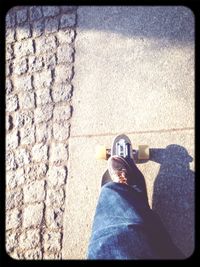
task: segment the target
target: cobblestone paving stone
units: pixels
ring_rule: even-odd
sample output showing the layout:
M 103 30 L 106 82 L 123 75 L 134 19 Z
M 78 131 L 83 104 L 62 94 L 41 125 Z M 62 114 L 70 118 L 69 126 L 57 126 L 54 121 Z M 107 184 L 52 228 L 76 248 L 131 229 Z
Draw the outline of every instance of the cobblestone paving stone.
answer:
M 62 259 L 63 219 L 65 195 L 65 185 L 67 180 L 68 146 L 68 141 L 70 134 L 70 119 L 72 115 L 73 77 L 74 72 L 73 65 L 74 61 L 77 12 L 77 7 L 73 6 L 21 6 L 10 9 L 6 16 L 6 150 L 6 252 L 15 259 Z

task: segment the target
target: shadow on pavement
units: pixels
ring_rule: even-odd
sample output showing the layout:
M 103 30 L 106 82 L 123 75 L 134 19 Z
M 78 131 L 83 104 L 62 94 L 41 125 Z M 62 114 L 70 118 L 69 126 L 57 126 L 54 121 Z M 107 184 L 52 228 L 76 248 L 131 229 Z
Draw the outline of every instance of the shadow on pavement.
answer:
M 148 38 L 168 40 L 171 44 L 176 44 L 180 43 L 190 45 L 194 43 L 194 31 L 195 17 L 193 11 L 186 6 L 136 6 L 92 6 L 78 7 L 74 6 L 74 10 L 78 10 L 77 18 L 76 19 L 77 27 L 83 30 L 109 32 L 121 35 L 130 38 Z M 37 27 L 33 25 L 31 27 L 31 31 L 35 32 L 36 36 L 39 36 L 45 32 L 45 26 L 50 29 L 49 33 L 59 32 L 59 27 L 57 23 L 53 23 L 49 21 L 49 18 L 43 17 L 38 20 Z M 10 9 L 6 15 L 11 15 L 19 9 L 23 9 L 25 7 L 15 6 Z M 27 32 L 27 21 L 16 26 Z M 159 48 L 159 43 L 157 43 L 155 48 Z M 28 23 L 32 24 L 36 21 L 31 21 Z M 164 45 L 160 43 L 161 47 Z
M 85 30 L 92 30 L 105 31 L 123 35 L 129 37 L 149 38 L 169 40 L 172 43 L 181 43 L 190 44 L 194 42 L 194 20 L 195 18 L 192 10 L 185 6 L 134 6 L 99 6 L 87 7 L 77 10 L 84 13 L 83 19 L 81 19 L 81 24 L 78 26 Z
M 190 166 L 189 163 L 193 161 L 193 159 L 184 147 L 178 145 L 172 144 L 163 149 L 153 149 L 150 151 L 151 155 L 151 160 L 161 164 L 159 172 L 155 180 L 154 185 L 152 204 L 152 208 L 160 217 L 172 238 L 175 244 L 179 247 L 186 257 L 188 257 L 194 252 L 194 172 L 190 170 Z

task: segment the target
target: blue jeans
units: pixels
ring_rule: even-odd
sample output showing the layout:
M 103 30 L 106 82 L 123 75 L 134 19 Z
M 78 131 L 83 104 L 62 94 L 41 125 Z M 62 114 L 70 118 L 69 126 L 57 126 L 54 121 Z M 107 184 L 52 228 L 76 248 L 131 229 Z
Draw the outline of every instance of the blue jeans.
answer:
M 159 218 L 150 208 L 147 200 L 143 193 L 139 188 L 123 184 L 108 182 L 102 187 L 94 218 L 91 236 L 88 249 L 87 259 L 173 259 L 184 258 L 184 255 L 180 251 L 173 243 L 170 237 Z

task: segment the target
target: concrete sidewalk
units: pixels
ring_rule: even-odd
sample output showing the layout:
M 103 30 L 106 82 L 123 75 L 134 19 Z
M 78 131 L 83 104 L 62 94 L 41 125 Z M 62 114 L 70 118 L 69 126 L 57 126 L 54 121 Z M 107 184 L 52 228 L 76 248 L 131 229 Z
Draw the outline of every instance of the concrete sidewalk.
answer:
M 94 150 L 96 144 L 104 144 L 109 148 L 113 138 L 116 134 L 126 133 L 130 138 L 135 148 L 140 144 L 148 144 L 152 150 L 151 159 L 146 163 L 138 165 L 146 179 L 148 189 L 149 203 L 160 216 L 172 236 L 174 241 L 187 257 L 193 252 L 194 246 L 194 146 L 194 17 L 191 11 L 185 7 L 79 7 L 76 46 L 74 86 L 74 93 L 72 101 L 73 109 L 69 147 L 69 170 L 66 193 L 63 246 L 63 259 L 84 259 L 86 255 L 88 242 L 90 235 L 92 222 L 100 190 L 101 177 L 106 167 L 107 162 L 94 160 Z

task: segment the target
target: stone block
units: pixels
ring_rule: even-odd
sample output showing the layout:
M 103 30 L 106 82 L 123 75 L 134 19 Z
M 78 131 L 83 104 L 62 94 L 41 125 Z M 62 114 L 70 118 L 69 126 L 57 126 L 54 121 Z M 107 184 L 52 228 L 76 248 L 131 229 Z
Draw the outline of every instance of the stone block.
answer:
M 65 184 L 66 183 L 67 175 L 67 168 L 62 166 L 51 166 L 48 171 L 47 174 L 47 181 L 48 187 L 59 187 Z
M 6 31 L 6 45 L 10 44 L 16 41 L 16 35 L 15 28 L 7 28 Z
M 34 56 L 30 56 L 29 59 L 29 71 L 32 72 L 39 71 L 43 69 L 44 65 L 44 60 L 43 56 L 37 56 L 39 57 Z
M 68 66 L 64 65 L 58 65 L 55 70 L 55 83 L 66 83 L 67 81 L 71 81 L 71 80 L 73 77 L 73 67 L 72 65 Z
M 50 89 L 46 88 L 45 89 L 39 90 L 37 90 L 36 94 L 36 98 L 37 106 L 40 105 L 44 105 L 48 103 L 51 103 L 52 101 L 50 93 Z
M 44 32 L 45 30 L 45 24 L 43 19 L 36 21 L 32 24 L 32 33 L 34 38 L 37 37 L 41 36 Z M 37 42 L 40 42 L 38 39 Z
M 50 87 L 50 86 L 52 82 L 52 75 L 50 70 L 47 70 L 43 71 L 39 73 L 35 73 L 34 76 L 34 87 L 37 89 L 41 89 L 45 87 Z
M 28 12 L 27 8 L 24 8 L 16 12 L 16 19 L 18 24 L 22 23 L 26 21 L 27 21 L 28 17 Z
M 57 53 L 58 63 L 72 63 L 74 60 L 74 49 L 68 44 L 64 44 L 60 46 L 59 46 L 57 50 Z
M 10 150 L 7 150 L 6 153 L 6 170 L 16 170 L 17 166 L 17 162 L 16 161 L 14 152 Z
M 75 26 L 76 22 L 76 15 L 73 13 L 69 14 L 64 14 L 61 16 L 60 23 L 60 27 L 63 28 L 67 27 L 71 27 Z
M 26 73 L 28 70 L 28 62 L 27 58 L 17 58 L 14 62 L 14 66 L 13 71 L 15 74 L 20 75 Z
M 44 180 L 37 180 L 39 181 L 35 181 L 29 184 L 24 186 L 24 203 L 37 202 L 44 201 L 45 195 L 45 184 Z
M 7 77 L 6 80 L 6 92 L 7 96 L 9 94 L 13 91 L 13 84 L 11 80 Z
M 16 28 L 16 36 L 18 42 L 19 40 L 19 42 L 24 39 L 30 38 L 31 36 L 31 31 L 30 24 L 28 23 L 27 23 L 23 24 L 23 25 Z
M 41 123 L 37 125 L 36 128 L 36 138 L 37 142 L 45 142 L 51 139 L 52 135 L 52 129 L 51 125 L 47 125 L 46 123 Z
M 41 6 L 33 6 L 29 8 L 30 19 L 31 21 L 33 20 L 37 20 L 41 18 L 42 16 L 42 10 Z
M 20 139 L 21 145 L 30 145 L 35 143 L 35 126 L 26 126 L 28 127 L 23 127 L 20 132 Z
M 58 31 L 57 35 L 59 43 L 59 44 L 66 43 L 70 44 L 74 41 L 75 37 L 75 30 L 71 29 L 62 29 Z
M 42 221 L 44 209 L 44 204 L 42 203 L 38 204 L 32 204 L 24 208 L 24 214 L 23 223 L 23 227 L 30 227 L 35 226 L 35 227 L 40 225 Z
M 62 161 L 66 161 L 68 158 L 68 146 L 66 144 L 58 143 L 53 143 L 51 144 L 50 153 L 50 161 L 56 163 L 61 163 Z
M 27 178 L 28 181 L 29 179 L 29 182 L 44 178 L 47 172 L 48 168 L 48 166 L 44 163 L 40 163 L 42 162 L 38 163 L 37 163 L 30 166 L 27 166 L 25 169 L 25 174 Z
M 15 79 L 13 82 L 14 86 L 14 90 L 15 89 L 20 92 L 24 91 L 28 91 L 32 90 L 32 76 L 28 75 L 24 76 L 19 76 L 16 78 Z
M 12 149 L 14 149 L 18 147 L 19 143 L 19 134 L 18 130 L 15 130 L 11 132 L 6 135 L 6 148 L 7 150 Z
M 6 76 L 10 76 L 12 73 L 12 65 L 13 65 L 12 61 L 6 61 Z
M 19 208 L 22 204 L 23 202 L 23 194 L 22 190 L 17 190 L 19 191 L 7 191 L 6 194 L 6 210 L 9 210 L 14 208 L 17 207 Z
M 25 148 L 18 148 L 18 150 L 16 150 L 16 160 L 18 167 L 22 167 L 27 164 L 31 162 L 31 156 L 29 151 Z
M 58 31 L 59 20 L 56 18 L 47 18 L 45 21 L 45 33 L 48 34 L 53 33 Z
M 38 229 L 31 229 L 29 230 L 23 231 L 19 237 L 19 246 L 21 250 L 25 250 L 34 249 L 38 247 L 40 247 L 40 230 Z
M 16 23 L 15 18 L 15 14 L 16 16 L 15 12 L 12 12 L 11 9 L 7 12 L 6 17 L 6 28 L 14 27 Z
M 49 121 L 52 117 L 53 113 L 53 105 L 51 104 L 46 104 L 46 105 L 39 107 L 36 108 L 34 112 L 35 121 L 36 123 L 45 122 Z
M 13 126 L 16 127 L 20 128 L 24 126 L 29 127 L 33 124 L 34 116 L 34 112 L 29 110 L 25 110 L 23 111 L 19 111 L 14 113 L 13 117 L 13 121 L 11 122 L 15 125 Z
M 64 226 L 63 225 L 63 213 L 64 213 L 63 209 L 60 208 L 46 207 L 46 217 L 45 215 L 47 227 L 52 228 L 50 229 L 55 228 L 56 230 L 56 228 Z
M 45 17 L 51 16 L 55 16 L 59 14 L 60 10 L 58 6 L 43 6 L 42 9 L 43 13 Z
M 24 169 L 22 168 L 18 168 L 17 170 L 13 171 L 7 171 L 6 174 L 6 189 L 10 190 L 14 189 L 18 186 L 22 185 L 23 184 L 25 179 L 24 174 Z
M 15 229 L 19 227 L 21 222 L 21 214 L 20 210 L 16 208 L 17 209 L 14 209 L 6 211 L 6 230 L 13 229 Z
M 12 232 L 14 231 L 10 230 L 6 232 L 6 251 L 8 254 L 13 252 L 18 246 L 18 235 L 20 235 L 16 232 Z
M 63 121 L 64 121 L 68 120 L 71 116 L 71 111 L 72 113 L 71 106 L 68 104 L 63 105 L 55 106 L 53 114 L 53 117 L 54 121 L 58 122 Z
M 50 36 L 41 36 L 41 38 L 37 38 L 35 41 L 36 51 L 37 54 L 44 54 L 50 51 L 54 51 L 57 47 L 56 37 L 52 35 L 48 35 Z
M 51 69 L 49 70 L 55 69 L 57 63 L 57 59 L 55 54 L 53 53 L 47 53 L 45 56 L 45 64 L 47 69 Z
M 69 138 L 70 130 L 70 124 L 68 122 L 64 121 L 59 121 L 61 122 L 54 122 L 53 125 L 53 136 L 56 141 L 64 141 L 68 139 Z
M 13 45 L 8 43 L 7 45 L 6 43 L 6 60 L 9 60 L 13 58 L 14 51 L 13 50 Z
M 24 259 L 29 260 L 42 260 L 43 258 L 42 250 L 40 246 L 39 247 L 34 249 L 25 251 L 23 257 Z
M 29 92 L 20 93 L 19 96 L 19 105 L 21 109 L 30 109 L 35 108 L 35 95 L 34 91 L 27 91 Z
M 48 159 L 48 146 L 43 144 L 44 143 L 39 143 L 41 144 L 35 144 L 32 149 L 32 157 L 33 161 L 40 162 L 40 161 L 44 161 Z
M 42 143 L 38 144 L 35 144 L 32 149 L 32 157 L 33 161 L 37 162 L 44 161 L 48 159 L 48 146 Z
M 50 233 L 45 233 L 44 236 L 44 248 L 45 252 L 52 252 L 61 250 L 61 233 L 59 232 L 52 232 Z
M 19 105 L 18 98 L 19 97 L 15 94 L 10 95 L 12 94 L 8 95 L 6 98 L 6 111 L 8 112 L 12 112 L 17 110 Z
M 31 55 L 34 53 L 34 49 L 33 40 L 31 40 L 30 38 L 19 42 L 16 42 L 14 45 L 14 53 L 17 59 L 18 56 L 19 57 Z
M 57 103 L 57 102 L 64 101 L 69 101 L 71 99 L 72 93 L 72 85 L 68 83 L 62 83 L 60 84 L 54 84 L 53 86 L 52 93 L 53 101 Z

